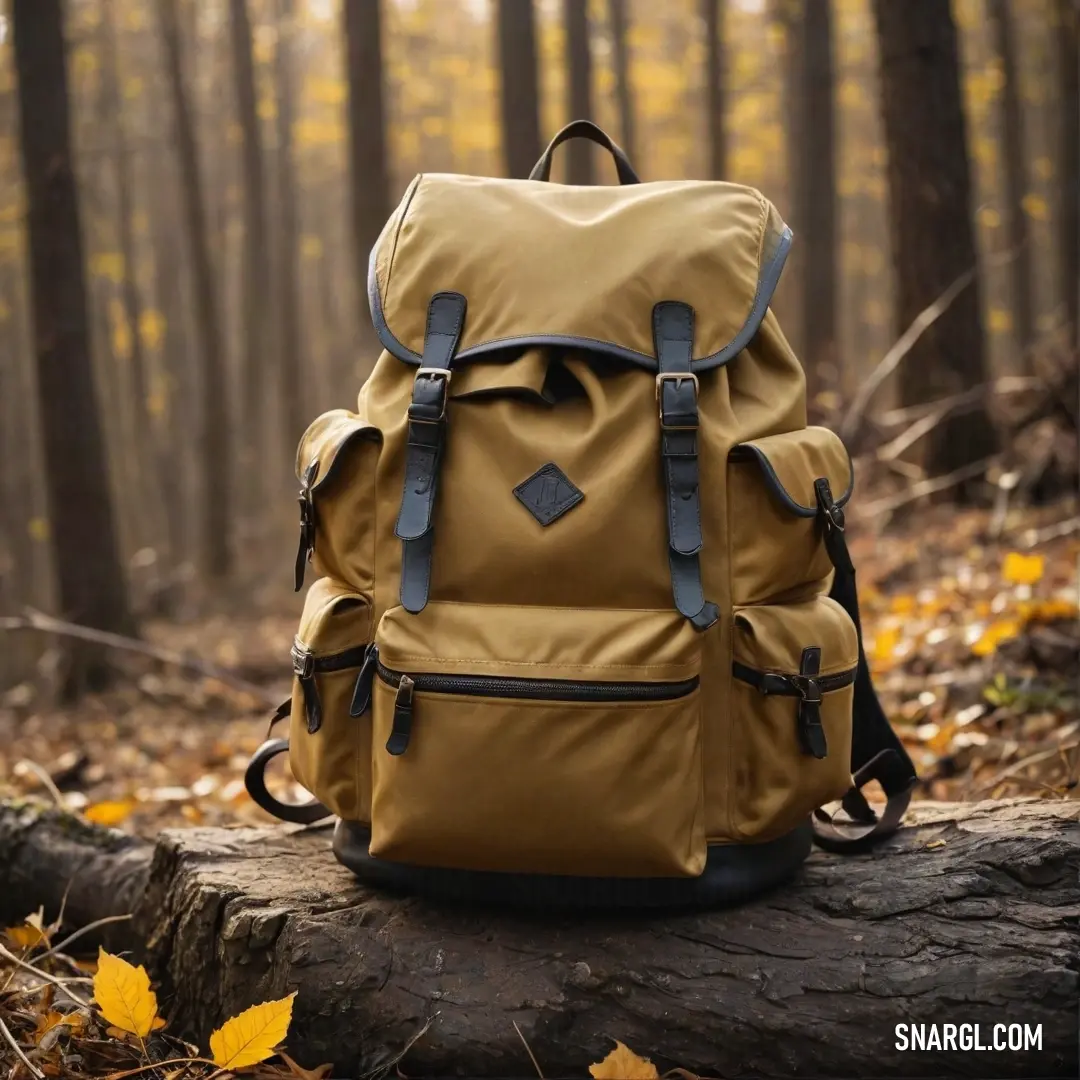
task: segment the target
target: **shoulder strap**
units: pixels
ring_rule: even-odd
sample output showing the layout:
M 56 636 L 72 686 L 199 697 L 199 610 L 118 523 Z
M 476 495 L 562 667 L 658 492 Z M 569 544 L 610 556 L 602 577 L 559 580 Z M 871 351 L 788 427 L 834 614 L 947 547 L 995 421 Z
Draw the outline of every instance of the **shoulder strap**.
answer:
M 819 520 L 823 522 L 825 544 L 836 571 L 830 596 L 842 606 L 854 622 L 858 637 L 858 664 L 854 688 L 851 766 L 853 785 L 840 804 L 852 822 L 837 823 L 823 808 L 815 811 L 813 823 L 816 842 L 824 849 L 843 852 L 863 851 L 896 831 L 907 809 L 918 778 L 912 761 L 885 714 L 873 686 L 864 649 L 854 569 L 846 543 L 844 510 L 836 504 L 827 478 L 815 481 Z M 870 806 L 860 789 L 871 780 L 878 780 L 886 796 L 886 805 L 880 816 Z

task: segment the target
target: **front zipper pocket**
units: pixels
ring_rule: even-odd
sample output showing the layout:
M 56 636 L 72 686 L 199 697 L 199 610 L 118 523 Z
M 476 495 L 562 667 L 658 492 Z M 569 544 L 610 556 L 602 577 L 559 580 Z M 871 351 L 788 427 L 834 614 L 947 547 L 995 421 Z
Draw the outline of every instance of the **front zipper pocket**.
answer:
M 290 655 L 294 679 L 290 710 L 289 758 L 292 771 L 297 780 L 337 815 L 353 821 L 367 821 L 370 803 L 370 717 L 351 715 L 351 708 L 371 644 L 373 610 L 370 596 L 355 591 L 335 579 L 322 576 L 310 586 Z
M 705 852 L 702 809 L 699 635 L 675 612 L 518 608 L 434 602 L 416 616 L 391 608 L 380 624 L 365 676 L 371 688 L 357 688 L 360 707 L 370 702 L 373 730 L 372 856 L 423 865 L 465 869 L 612 876 L 686 876 L 701 873 Z
M 733 632 L 731 779 L 729 801 L 734 834 L 743 839 L 770 839 L 791 830 L 821 805 L 841 797 L 850 787 L 853 688 L 857 670 L 858 642 L 854 625 L 841 606 L 826 596 L 802 603 L 751 606 L 736 609 Z

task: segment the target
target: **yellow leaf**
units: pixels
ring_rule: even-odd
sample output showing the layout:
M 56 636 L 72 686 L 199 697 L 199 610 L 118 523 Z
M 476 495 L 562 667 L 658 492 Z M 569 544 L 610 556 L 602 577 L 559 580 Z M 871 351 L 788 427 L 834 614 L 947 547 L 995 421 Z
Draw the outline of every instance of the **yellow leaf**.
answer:
M 1011 619 L 995 620 L 989 624 L 972 646 L 972 652 L 979 656 L 988 656 L 995 652 L 999 645 L 1016 637 L 1020 632 L 1022 628 L 1018 621 Z
M 286 1036 L 291 1019 L 295 991 L 286 998 L 256 1005 L 228 1020 L 210 1035 L 210 1049 L 213 1060 L 218 1066 L 232 1070 L 258 1063 L 272 1056 L 275 1048 Z
M 45 542 L 49 539 L 50 533 L 48 521 L 40 517 L 35 517 L 28 522 L 27 531 L 30 537 L 37 542 Z
M 99 252 L 90 257 L 90 269 L 92 274 L 109 279 L 115 283 L 120 283 L 124 281 L 125 267 L 123 255 L 115 252 Z
M 128 818 L 138 804 L 133 798 L 115 801 L 105 801 L 88 806 L 83 812 L 85 817 L 90 821 L 96 824 L 108 827 L 121 823 Z
M 140 339 L 146 349 L 155 350 L 162 344 L 167 325 L 166 320 L 162 313 L 151 307 L 140 312 L 138 330 Z
M 928 850 L 938 849 L 946 846 L 947 842 L 943 839 L 937 839 L 928 843 L 926 846 Z
M 1048 180 L 1052 178 L 1054 174 L 1054 166 L 1052 160 L 1048 157 L 1043 156 L 1035 159 L 1032 164 L 1032 169 L 1035 176 L 1042 180 Z
M 142 94 L 143 88 L 143 81 L 141 78 L 132 76 L 125 79 L 123 86 L 123 95 L 125 99 L 132 100 L 136 99 Z
M 1001 573 L 1004 581 L 1011 584 L 1024 585 L 1034 585 L 1041 580 L 1044 570 L 1044 557 L 1037 554 L 1027 555 L 1017 552 L 1009 552 L 1004 559 Z
M 99 948 L 98 969 L 93 979 L 94 999 L 105 1020 L 111 1025 L 142 1038 L 146 1037 L 153 1029 L 157 1014 L 156 996 L 151 989 L 148 974 L 142 965 L 135 967 L 126 961 Z
M 1005 333 L 1012 329 L 1013 321 L 1010 311 L 1000 308 L 992 308 L 988 315 L 988 324 L 989 330 L 993 333 Z
M 1021 202 L 1024 210 L 1032 219 L 1042 221 L 1048 220 L 1049 215 L 1049 209 L 1046 200 L 1040 195 L 1033 193 L 1029 193 L 1023 197 Z
M 300 247 L 300 253 L 302 258 L 306 260 L 316 260 L 322 257 L 323 251 L 323 244 L 320 236 L 307 234 L 302 237 Z
M 985 206 L 979 209 L 976 216 L 979 224 L 983 227 L 989 229 L 995 229 L 999 227 L 1001 223 L 1001 216 L 999 211 L 993 207 Z
M 878 663 L 884 663 L 892 659 L 896 648 L 900 641 L 900 632 L 897 627 L 884 628 L 875 634 L 871 651 L 872 659 Z
M 594 1080 L 659 1080 L 658 1070 L 651 1062 L 638 1056 L 621 1042 L 616 1041 L 616 1046 L 602 1062 L 590 1065 L 589 1071 Z
M 31 949 L 41 944 L 48 944 L 48 936 L 42 924 L 42 916 L 40 912 L 27 917 L 23 924 L 10 928 L 5 931 L 6 936 L 20 949 Z

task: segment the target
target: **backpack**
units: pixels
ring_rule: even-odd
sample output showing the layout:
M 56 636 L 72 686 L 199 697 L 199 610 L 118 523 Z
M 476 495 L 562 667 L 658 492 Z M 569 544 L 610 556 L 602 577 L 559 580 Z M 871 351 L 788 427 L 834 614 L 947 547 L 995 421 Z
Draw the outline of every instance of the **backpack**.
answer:
M 245 780 L 254 802 L 285 821 L 307 824 L 335 815 L 333 853 L 365 883 L 447 897 L 578 906 L 700 906 L 740 902 L 791 877 L 817 843 L 857 852 L 897 829 L 916 782 L 915 769 L 877 701 L 866 663 L 843 511 L 853 492 L 853 464 L 838 435 L 807 423 L 805 375 L 769 307 L 793 234 L 758 190 L 726 182 L 641 182 L 620 148 L 591 122 L 575 121 L 554 137 L 527 180 L 422 173 L 413 179 L 369 256 L 370 314 L 383 349 L 352 410 L 335 409 L 314 419 L 298 446 L 300 533 L 294 586 L 313 570 L 292 652 L 293 692 L 274 718 L 289 720 L 288 738 L 269 738 L 254 755 Z M 549 182 L 553 150 L 571 137 L 591 138 L 614 155 L 619 185 L 571 186 Z M 282 753 L 315 802 L 290 806 L 268 793 L 263 771 Z M 888 800 L 879 815 L 860 789 L 876 779 Z M 822 808 L 840 800 L 844 820 Z

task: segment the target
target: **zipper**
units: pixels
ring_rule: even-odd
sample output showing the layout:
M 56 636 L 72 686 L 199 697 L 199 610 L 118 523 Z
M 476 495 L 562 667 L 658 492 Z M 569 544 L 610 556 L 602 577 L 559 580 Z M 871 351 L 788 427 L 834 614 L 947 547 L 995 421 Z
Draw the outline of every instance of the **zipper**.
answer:
M 404 753 L 410 740 L 416 692 L 496 698 L 554 701 L 663 701 L 676 699 L 692 693 L 700 683 L 698 677 L 672 682 L 605 682 L 566 680 L 546 680 L 512 677 L 447 675 L 434 673 L 412 674 L 397 672 L 385 666 L 378 658 L 378 649 L 372 645 L 358 680 L 351 715 L 360 715 L 370 704 L 371 682 L 375 676 L 396 690 L 392 731 L 385 748 L 395 756 Z
M 750 685 L 766 696 L 773 695 L 799 698 L 796 713 L 796 732 L 801 749 L 809 756 L 822 760 L 827 754 L 827 744 L 821 720 L 822 695 L 836 691 L 854 684 L 858 666 L 843 671 L 825 675 L 796 674 L 758 670 L 734 660 L 732 671 L 735 678 Z
M 316 656 L 296 637 L 290 651 L 294 675 L 299 681 L 304 699 L 308 734 L 315 734 L 322 726 L 322 710 L 314 675 L 345 670 L 363 665 L 369 647 L 357 646 L 324 656 Z

